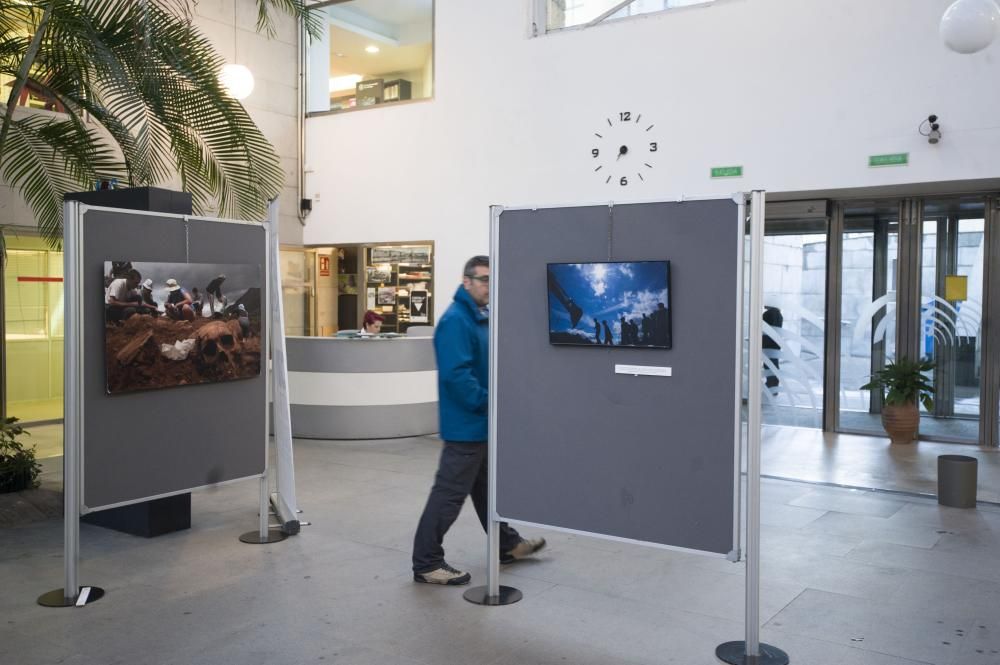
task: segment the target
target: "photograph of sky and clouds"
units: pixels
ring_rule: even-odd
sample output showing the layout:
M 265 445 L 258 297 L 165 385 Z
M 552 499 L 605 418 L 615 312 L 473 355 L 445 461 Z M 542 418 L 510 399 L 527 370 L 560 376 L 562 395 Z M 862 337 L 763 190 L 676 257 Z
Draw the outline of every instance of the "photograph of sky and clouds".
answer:
M 671 348 L 669 286 L 669 261 L 645 261 L 641 262 L 620 262 L 549 264 L 547 270 L 550 342 L 556 344 L 590 345 Z

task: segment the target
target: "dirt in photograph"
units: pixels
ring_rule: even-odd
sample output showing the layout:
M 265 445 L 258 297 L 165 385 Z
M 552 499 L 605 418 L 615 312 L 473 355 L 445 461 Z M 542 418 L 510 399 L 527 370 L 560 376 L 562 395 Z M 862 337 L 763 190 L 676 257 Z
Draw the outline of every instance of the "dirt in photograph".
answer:
M 260 320 L 254 311 L 248 318 L 231 317 L 199 318 L 189 321 L 137 314 L 122 322 L 106 322 L 105 327 L 105 356 L 108 394 L 251 378 L 260 374 L 261 356 Z

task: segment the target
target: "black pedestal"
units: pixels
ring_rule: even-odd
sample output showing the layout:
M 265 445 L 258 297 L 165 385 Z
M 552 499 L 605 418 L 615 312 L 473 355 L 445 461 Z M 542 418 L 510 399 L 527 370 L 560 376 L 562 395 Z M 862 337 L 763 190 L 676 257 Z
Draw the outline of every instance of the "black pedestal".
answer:
M 191 524 L 191 493 L 183 494 L 86 514 L 80 518 L 83 522 L 116 530 L 135 535 L 149 538 L 172 532 L 190 528 Z
M 788 665 L 790 661 L 787 653 L 780 649 L 771 645 L 759 643 L 759 655 L 755 657 L 746 655 L 746 641 L 733 641 L 719 645 L 716 650 L 716 657 L 721 661 L 730 665 Z
M 192 214 L 192 194 L 153 187 L 138 187 L 134 188 L 66 193 L 63 200 L 75 200 L 89 205 L 178 214 Z
M 106 594 L 103 588 L 92 586 L 85 586 L 80 589 L 86 589 L 87 597 L 81 600 L 81 595 L 66 599 L 64 589 L 60 588 L 41 595 L 37 600 L 38 604 L 45 607 L 54 607 L 52 608 L 64 607 L 85 606 L 97 601 Z
M 520 601 L 523 597 L 522 592 L 516 588 L 500 585 L 498 586 L 498 596 L 490 596 L 488 592 L 488 586 L 473 587 L 464 592 L 463 596 L 468 602 L 480 605 L 491 606 L 500 606 L 512 604 Z

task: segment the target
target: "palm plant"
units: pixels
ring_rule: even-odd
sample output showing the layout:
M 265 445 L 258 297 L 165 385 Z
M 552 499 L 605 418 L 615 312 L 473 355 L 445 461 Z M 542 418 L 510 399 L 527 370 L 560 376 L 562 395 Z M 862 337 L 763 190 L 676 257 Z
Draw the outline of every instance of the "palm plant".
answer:
M 97 179 L 116 178 L 130 186 L 155 185 L 179 176 L 182 189 L 192 194 L 196 213 L 216 209 L 219 215 L 247 219 L 262 217 L 267 200 L 276 196 L 283 185 L 283 172 L 274 149 L 239 102 L 228 95 L 217 78 L 224 60 L 190 22 L 190 0 L 0 0 L 0 74 L 14 78 L 5 104 L 0 102 L 0 181 L 19 193 L 35 214 L 41 235 L 53 246 L 61 244 L 62 195 L 66 192 L 90 188 Z M 273 34 L 275 9 L 303 18 L 310 34 L 318 34 L 318 22 L 300 0 L 258 0 L 258 30 Z M 60 113 L 15 112 L 16 102 L 26 86 L 54 101 Z

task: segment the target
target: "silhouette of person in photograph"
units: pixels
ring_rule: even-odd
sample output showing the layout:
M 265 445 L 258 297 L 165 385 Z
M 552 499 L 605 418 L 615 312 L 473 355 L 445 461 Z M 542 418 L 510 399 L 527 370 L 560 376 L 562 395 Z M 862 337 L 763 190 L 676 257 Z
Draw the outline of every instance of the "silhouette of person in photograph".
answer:
M 192 304 L 192 308 L 196 317 L 201 317 L 203 314 L 203 300 L 198 288 L 194 287 L 191 291 Z
M 661 301 L 652 315 L 653 344 L 657 346 L 669 347 L 671 344 L 671 335 L 669 323 L 669 312 Z
M 178 284 L 177 279 L 171 278 L 166 281 L 166 286 L 168 293 L 165 308 L 168 317 L 175 320 L 185 320 L 190 321 L 195 318 L 194 309 L 191 307 L 192 301 L 190 294 Z
M 644 344 L 649 344 L 651 340 L 652 328 L 652 322 L 649 316 L 645 312 L 642 316 L 641 329 L 641 342 Z
M 105 292 L 106 314 L 106 321 L 124 321 L 139 312 L 148 310 L 148 306 L 143 306 L 142 297 L 139 291 L 139 286 L 142 280 L 141 274 L 130 267 L 121 277 L 114 278 L 108 285 Z
M 612 337 L 612 333 L 607 320 L 603 320 L 603 325 L 605 338 L 604 339 L 604 345 L 613 345 Z
M 601 322 L 595 319 L 594 321 L 595 325 L 595 342 L 598 346 L 602 343 L 601 338 Z

